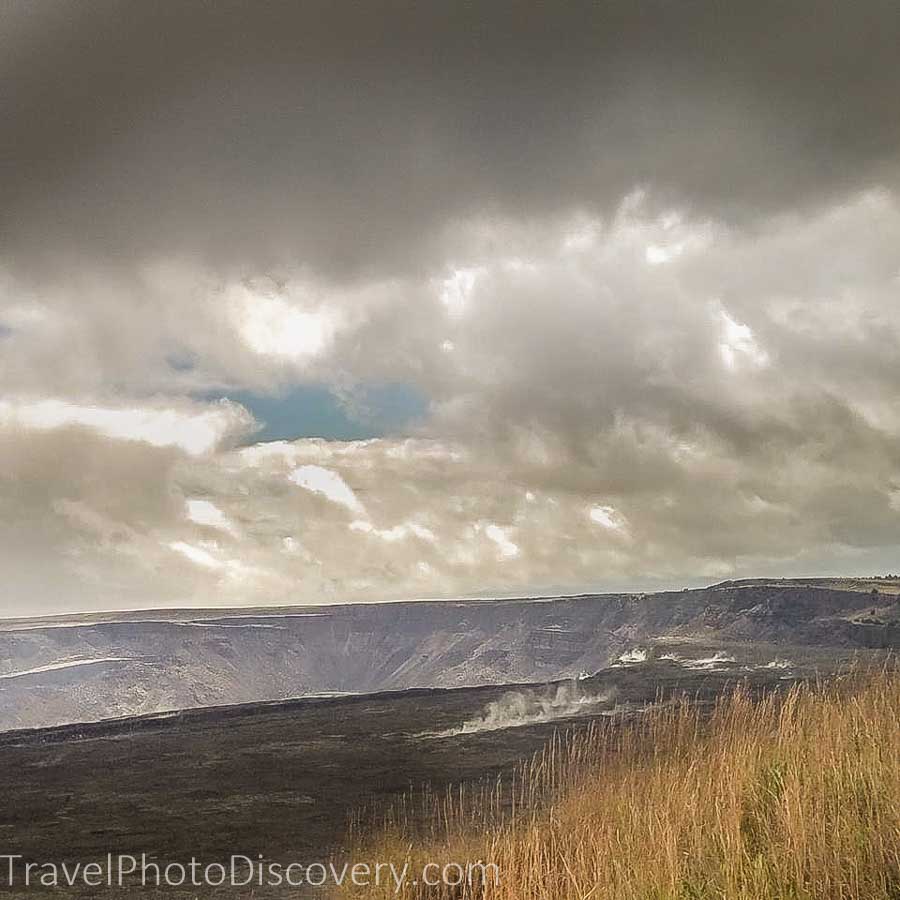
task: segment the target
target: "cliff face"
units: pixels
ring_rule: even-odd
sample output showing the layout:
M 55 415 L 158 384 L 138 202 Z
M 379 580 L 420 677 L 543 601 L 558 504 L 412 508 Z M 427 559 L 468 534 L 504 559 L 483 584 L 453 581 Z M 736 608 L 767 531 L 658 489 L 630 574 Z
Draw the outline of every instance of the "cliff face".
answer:
M 228 612 L 174 611 L 0 622 L 0 730 L 50 725 L 180 709 L 333 693 L 352 693 L 424 687 L 453 687 L 514 682 L 543 682 L 597 671 L 633 650 L 702 641 L 706 648 L 737 642 L 843 648 L 900 647 L 900 609 L 895 598 L 832 586 L 756 582 L 730 583 L 701 590 L 640 595 L 592 595 L 571 598 L 400 603 Z

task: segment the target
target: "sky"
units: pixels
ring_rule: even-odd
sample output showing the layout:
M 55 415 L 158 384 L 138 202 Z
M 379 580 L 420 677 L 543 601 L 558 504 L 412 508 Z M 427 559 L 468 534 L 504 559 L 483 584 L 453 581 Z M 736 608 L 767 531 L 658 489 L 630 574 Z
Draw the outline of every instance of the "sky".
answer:
M 0 615 L 173 606 L 234 606 L 683 587 L 745 577 L 900 572 L 900 6 L 893 2 L 482 2 L 141 2 L 6 0 L 0 21 Z

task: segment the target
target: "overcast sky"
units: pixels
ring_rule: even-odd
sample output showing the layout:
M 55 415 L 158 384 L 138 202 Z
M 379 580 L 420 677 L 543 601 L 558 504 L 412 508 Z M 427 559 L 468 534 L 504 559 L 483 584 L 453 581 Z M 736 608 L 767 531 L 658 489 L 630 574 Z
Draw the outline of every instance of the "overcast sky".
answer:
M 900 5 L 891 2 L 423 2 L 4 2 L 0 19 L 0 615 L 151 606 L 278 604 L 690 585 L 743 576 L 900 572 Z

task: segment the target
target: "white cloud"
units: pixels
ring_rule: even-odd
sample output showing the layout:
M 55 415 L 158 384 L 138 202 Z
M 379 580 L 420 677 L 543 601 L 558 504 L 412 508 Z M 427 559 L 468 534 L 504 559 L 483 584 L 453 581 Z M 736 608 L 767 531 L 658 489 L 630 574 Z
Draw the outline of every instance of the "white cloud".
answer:
M 321 494 L 334 503 L 344 506 L 352 512 L 365 515 L 366 511 L 352 490 L 338 473 L 326 468 L 316 465 L 306 465 L 296 468 L 289 477 L 291 481 L 306 490 Z
M 243 340 L 257 354 L 297 362 L 308 360 L 322 353 L 332 338 L 335 328 L 334 314 L 321 310 L 306 310 L 280 296 L 256 292 L 243 284 L 230 288 L 229 297 L 232 318 Z
M 653 244 L 647 246 L 645 253 L 646 261 L 652 265 L 659 265 L 668 262 L 682 253 L 684 248 L 682 244 L 674 244 L 666 246 Z
M 252 589 L 255 582 L 264 582 L 271 575 L 265 568 L 247 564 L 240 559 L 226 558 L 217 555 L 220 551 L 219 545 L 214 541 L 202 541 L 200 546 L 183 541 L 173 541 L 168 544 L 169 548 L 183 556 L 201 569 L 217 573 L 217 586 L 226 585 L 230 582 L 240 586 L 244 589 Z
M 490 523 L 484 527 L 485 535 L 498 546 L 501 556 L 506 559 L 513 559 L 520 555 L 520 547 L 510 539 L 511 529 L 504 528 L 494 523 Z
M 168 543 L 170 548 L 188 559 L 195 564 L 209 569 L 218 570 L 224 568 L 224 563 L 206 550 L 183 541 L 176 541 Z
M 34 401 L 0 401 L 0 425 L 46 430 L 51 430 L 69 426 L 79 426 L 93 430 L 109 438 L 126 441 L 142 441 L 157 447 L 176 446 L 195 456 L 211 452 L 227 437 L 235 437 L 249 430 L 252 419 L 241 406 L 223 401 L 207 407 L 189 407 L 182 402 L 172 407 L 106 407 L 72 403 L 64 400 L 46 399 Z
M 614 507 L 606 505 L 598 505 L 590 508 L 589 515 L 591 521 L 607 529 L 617 531 L 624 531 L 627 527 L 624 519 L 621 515 Z
M 697 225 L 683 223 L 680 216 L 674 214 L 659 220 L 663 230 L 661 239 L 648 244 L 645 249 L 645 261 L 652 266 L 658 266 L 672 262 L 687 253 L 704 249 L 712 239 L 712 230 L 708 224 Z
M 477 282 L 483 271 L 480 267 L 463 268 L 454 269 L 451 274 L 439 282 L 439 292 L 441 300 L 448 312 L 452 316 L 460 316 L 467 310 Z
M 354 520 L 348 527 L 353 531 L 374 535 L 383 540 L 391 543 L 406 539 L 412 536 L 432 544 L 437 544 L 437 535 L 430 529 L 415 522 L 408 522 L 397 525 L 389 529 L 377 529 L 369 520 Z
M 562 243 L 562 249 L 567 252 L 578 253 L 586 252 L 594 249 L 602 232 L 602 224 L 595 219 L 584 217 L 578 217 L 563 234 Z
M 728 369 L 735 370 L 743 359 L 756 367 L 765 367 L 769 361 L 769 356 L 758 344 L 750 327 L 737 321 L 726 310 L 719 310 L 722 332 L 722 338 L 719 346 L 723 362 Z
M 238 537 L 239 533 L 233 522 L 214 504 L 208 500 L 196 499 L 187 499 L 186 504 L 186 514 L 188 519 L 196 523 L 226 532 L 234 537 Z

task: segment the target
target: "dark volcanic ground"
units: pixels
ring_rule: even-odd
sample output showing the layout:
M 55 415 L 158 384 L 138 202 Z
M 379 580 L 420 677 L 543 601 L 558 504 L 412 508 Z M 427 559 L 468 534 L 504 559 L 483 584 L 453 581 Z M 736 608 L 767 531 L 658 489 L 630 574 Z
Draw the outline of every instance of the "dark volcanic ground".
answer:
M 760 644 L 708 645 L 675 642 L 650 652 L 650 659 L 605 670 L 592 677 L 561 685 L 494 686 L 455 690 L 417 690 L 384 694 L 198 710 L 178 714 L 0 735 L 0 848 L 36 861 L 91 861 L 109 853 L 152 854 L 173 862 L 195 856 L 209 863 L 239 853 L 286 861 L 320 861 L 346 847 L 347 824 L 354 809 L 384 809 L 399 794 L 427 783 L 438 790 L 451 783 L 508 773 L 545 743 L 553 731 L 617 709 L 634 711 L 663 693 L 711 697 L 743 678 L 759 689 L 778 687 L 849 664 L 852 652 Z M 551 721 L 491 730 L 508 714 L 522 721 L 551 716 Z M 257 888 L 253 896 L 298 896 L 296 889 Z M 167 896 L 203 897 L 215 892 L 192 889 Z M 458 729 L 466 723 L 472 733 L 433 735 Z M 151 890 L 136 890 L 127 896 L 154 896 Z M 34 887 L 20 896 L 37 896 Z M 252 896 L 238 890 L 229 896 Z

